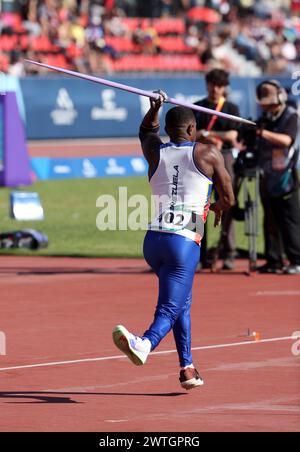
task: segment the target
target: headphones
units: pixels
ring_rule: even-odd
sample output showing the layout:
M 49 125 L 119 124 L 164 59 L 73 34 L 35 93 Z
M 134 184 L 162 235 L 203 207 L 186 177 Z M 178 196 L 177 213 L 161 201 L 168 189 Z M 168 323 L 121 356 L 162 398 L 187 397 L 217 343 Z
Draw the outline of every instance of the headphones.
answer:
M 287 103 L 288 99 L 288 94 L 284 87 L 283 87 L 279 81 L 275 80 L 266 80 L 268 81 L 264 81 L 258 85 L 257 90 L 257 97 L 260 101 L 262 98 L 262 89 L 265 85 L 269 85 L 273 86 L 277 88 L 278 104 L 283 105 Z

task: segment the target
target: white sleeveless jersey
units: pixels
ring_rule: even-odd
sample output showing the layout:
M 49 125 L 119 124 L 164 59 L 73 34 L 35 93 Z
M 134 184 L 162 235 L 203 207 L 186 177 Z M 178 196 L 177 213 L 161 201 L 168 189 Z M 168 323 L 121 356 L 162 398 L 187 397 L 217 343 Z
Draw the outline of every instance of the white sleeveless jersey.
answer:
M 208 215 L 213 184 L 213 181 L 200 172 L 196 166 L 194 158 L 195 143 L 187 142 L 178 145 L 170 143 L 161 146 L 160 151 L 160 160 L 156 171 L 150 181 L 154 197 L 155 207 L 155 220 L 150 224 L 149 229 L 155 231 L 178 234 L 195 241 L 196 243 L 200 244 L 204 234 L 204 226 Z

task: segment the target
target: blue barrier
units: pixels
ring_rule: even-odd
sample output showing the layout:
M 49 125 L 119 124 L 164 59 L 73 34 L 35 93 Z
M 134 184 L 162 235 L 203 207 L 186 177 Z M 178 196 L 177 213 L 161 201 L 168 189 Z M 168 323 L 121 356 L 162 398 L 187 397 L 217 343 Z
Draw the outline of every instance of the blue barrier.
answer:
M 66 158 L 62 159 L 42 158 L 31 158 L 31 167 L 36 179 L 43 180 L 53 180 L 77 178 L 84 178 L 88 179 L 102 177 L 118 177 L 141 176 L 146 176 L 148 172 L 148 167 L 147 163 L 143 157 L 131 156 L 124 157 L 110 157 L 88 158 Z
M 29 77 L 20 80 L 25 104 L 27 123 L 27 135 L 29 139 L 36 139 L 128 137 L 137 136 L 139 125 L 149 106 L 149 99 L 95 84 L 58 76 L 43 78 Z M 197 77 L 167 78 L 158 76 L 152 79 L 143 77 L 137 78 L 112 78 L 116 81 L 148 90 L 160 88 L 166 91 L 172 97 L 194 102 L 204 97 L 206 93 L 204 77 Z M 232 76 L 230 99 L 239 106 L 242 117 L 257 118 L 257 108 L 255 96 L 255 88 L 261 79 L 244 79 Z M 283 86 L 291 86 L 292 82 L 290 79 L 282 79 Z M 165 105 L 163 116 L 170 107 Z

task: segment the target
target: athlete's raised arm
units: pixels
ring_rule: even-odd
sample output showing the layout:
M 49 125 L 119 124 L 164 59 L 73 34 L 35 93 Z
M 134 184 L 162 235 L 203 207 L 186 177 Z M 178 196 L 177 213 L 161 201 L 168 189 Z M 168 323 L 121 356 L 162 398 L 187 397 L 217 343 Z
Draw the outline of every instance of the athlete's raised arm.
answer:
M 159 111 L 163 104 L 166 98 L 166 94 L 161 91 L 157 91 L 160 95 L 159 99 L 157 100 L 150 99 L 150 108 L 143 120 L 140 127 L 139 137 L 141 142 L 143 153 L 149 165 L 149 177 L 155 170 L 159 161 L 159 151 L 160 147 L 163 143 L 159 135 L 160 126 L 159 121 Z

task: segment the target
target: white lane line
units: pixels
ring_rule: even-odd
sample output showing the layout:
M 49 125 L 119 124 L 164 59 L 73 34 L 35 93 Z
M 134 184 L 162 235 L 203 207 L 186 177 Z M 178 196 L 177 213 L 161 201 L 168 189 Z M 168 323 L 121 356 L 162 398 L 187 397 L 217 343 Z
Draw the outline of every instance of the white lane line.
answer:
M 285 296 L 283 297 L 289 296 L 293 297 L 294 296 L 300 296 L 300 291 L 262 291 L 258 292 L 254 293 L 256 294 L 252 294 L 252 296 Z
M 267 339 L 262 340 L 258 341 L 248 341 L 233 343 L 216 345 L 208 346 L 196 347 L 192 348 L 192 351 L 199 351 L 204 350 L 219 349 L 235 347 L 251 345 L 256 345 L 264 343 L 271 343 L 291 340 L 295 341 L 299 339 L 300 339 L 300 336 L 290 336 L 288 337 L 283 337 Z M 154 352 L 152 355 L 156 355 L 154 354 L 160 355 L 172 353 L 176 353 L 176 350 L 171 350 L 169 351 Z
M 16 366 L 12 367 L 0 368 L 0 372 L 17 370 L 35 368 L 50 367 L 66 365 L 97 362 L 114 360 L 121 359 L 127 359 L 127 357 L 123 355 L 115 355 L 113 356 L 101 357 L 67 361 L 43 363 L 27 365 Z M 207 346 L 196 347 L 192 348 L 192 351 L 198 351 L 220 349 L 237 347 L 255 345 L 280 342 L 285 341 L 294 341 L 300 339 L 300 336 L 290 336 L 286 337 L 281 337 L 261 340 L 256 342 L 257 341 L 242 342 L 223 344 Z M 155 352 L 151 353 L 152 356 L 156 356 L 177 353 L 177 350 L 167 350 L 165 351 Z

